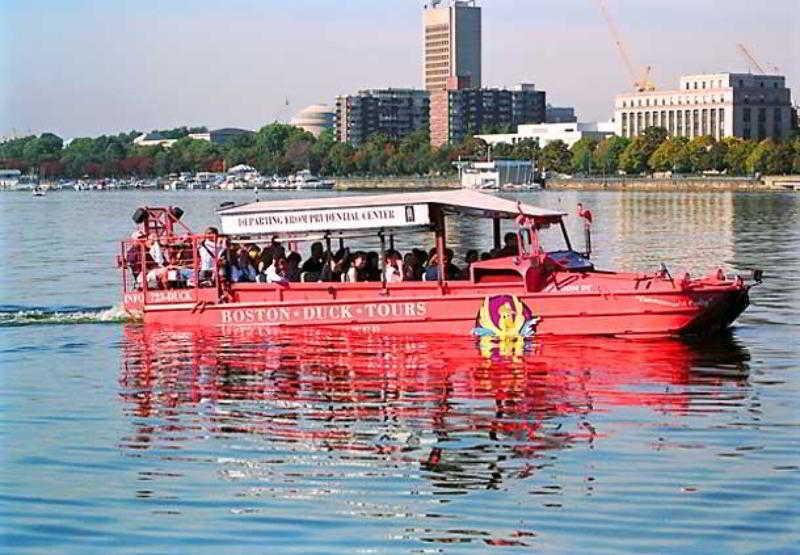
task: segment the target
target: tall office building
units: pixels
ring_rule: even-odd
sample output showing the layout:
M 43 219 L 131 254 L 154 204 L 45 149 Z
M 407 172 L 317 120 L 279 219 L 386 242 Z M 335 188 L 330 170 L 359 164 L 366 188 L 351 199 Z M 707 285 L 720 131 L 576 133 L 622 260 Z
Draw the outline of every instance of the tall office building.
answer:
M 337 98 L 335 116 L 336 140 L 357 146 L 364 142 L 371 134 L 380 133 L 393 138 L 401 138 L 415 131 L 422 129 L 427 130 L 429 123 L 429 93 L 423 90 L 390 88 L 363 90 L 354 95 L 342 95 Z
M 651 126 L 663 127 L 673 136 L 692 138 L 707 135 L 720 139 L 730 136 L 756 140 L 788 137 L 792 128 L 792 116 L 791 91 L 786 86 L 784 76 L 726 73 L 681 76 L 679 89 L 636 92 L 617 95 L 615 102 L 616 134 L 625 137 L 635 137 Z
M 455 78 L 455 86 L 459 88 L 481 88 L 481 8 L 475 5 L 475 0 L 433 0 L 423 10 L 424 43 L 423 78 L 424 88 L 429 91 L 444 90 L 448 87 L 448 78 Z

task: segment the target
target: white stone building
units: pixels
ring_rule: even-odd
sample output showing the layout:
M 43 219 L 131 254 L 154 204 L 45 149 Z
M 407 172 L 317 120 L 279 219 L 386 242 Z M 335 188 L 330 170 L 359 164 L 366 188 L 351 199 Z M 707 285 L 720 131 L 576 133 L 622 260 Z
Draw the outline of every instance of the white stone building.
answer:
M 726 73 L 681 76 L 679 89 L 634 92 L 617 95 L 615 99 L 615 133 L 624 137 L 635 137 L 648 127 L 654 126 L 666 128 L 671 135 L 692 138 L 709 134 L 718 140 L 730 136 L 758 140 L 769 138 L 781 139 L 791 132 L 792 116 L 791 92 L 786 86 L 784 76 Z
M 540 147 L 544 147 L 549 143 L 561 139 L 569 148 L 582 138 L 591 138 L 599 141 L 614 134 L 614 122 L 573 122 L 571 123 L 559 123 L 525 124 L 518 125 L 516 133 L 502 134 L 488 134 L 475 136 L 490 145 L 495 145 L 503 143 L 513 144 L 526 139 L 538 140 Z

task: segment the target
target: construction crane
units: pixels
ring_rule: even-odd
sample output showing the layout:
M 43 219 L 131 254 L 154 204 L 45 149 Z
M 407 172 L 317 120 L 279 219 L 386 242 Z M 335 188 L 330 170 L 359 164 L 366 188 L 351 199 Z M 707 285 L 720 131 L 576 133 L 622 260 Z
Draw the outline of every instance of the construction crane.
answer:
M 741 43 L 737 43 L 737 48 L 740 53 L 747 60 L 749 64 L 759 72 L 759 74 L 766 74 L 768 73 L 758 62 L 747 48 Z M 774 74 L 778 74 L 781 70 L 773 64 L 768 64 L 770 71 Z
M 742 43 L 737 43 L 737 48 L 739 51 L 748 62 L 750 64 L 761 74 L 765 74 L 766 72 L 749 51 Z
M 614 41 L 619 51 L 624 64 L 635 89 L 639 92 L 655 90 L 655 84 L 650 80 L 651 66 L 648 65 L 641 70 L 637 71 L 632 61 L 627 49 L 615 24 L 608 10 L 605 0 L 596 0 Z

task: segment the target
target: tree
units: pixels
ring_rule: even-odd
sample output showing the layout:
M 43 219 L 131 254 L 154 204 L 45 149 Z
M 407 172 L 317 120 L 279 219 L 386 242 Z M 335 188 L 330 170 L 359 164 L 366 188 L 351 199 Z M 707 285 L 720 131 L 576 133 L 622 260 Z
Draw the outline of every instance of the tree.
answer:
M 794 152 L 793 161 L 793 170 L 792 170 L 794 174 L 800 174 L 800 134 L 798 134 L 792 143 Z
M 792 172 L 793 164 L 794 150 L 792 144 L 784 142 L 774 146 L 766 155 L 765 166 L 766 173 L 773 175 L 784 175 Z
M 663 142 L 653 153 L 648 160 L 648 166 L 654 171 L 664 172 L 668 171 L 679 172 L 684 172 L 689 170 L 691 166 L 688 155 L 687 147 L 688 139 L 681 137 L 671 137 Z
M 593 169 L 594 150 L 596 149 L 598 142 L 594 139 L 586 137 L 580 139 L 570 148 L 571 156 L 571 164 L 573 172 L 578 173 L 591 174 Z
M 619 160 L 622 153 L 630 143 L 630 140 L 624 137 L 610 136 L 599 142 L 594 151 L 594 166 L 602 171 L 606 174 L 611 174 L 616 173 L 619 168 Z
M 668 133 L 665 128 L 655 127 L 648 127 L 628 145 L 620 158 L 620 167 L 627 173 L 644 173 L 649 169 L 648 162 L 651 156 L 656 150 L 668 137 Z
M 753 142 L 733 137 L 728 137 L 720 141 L 725 144 L 726 151 L 723 164 L 728 173 L 738 175 L 742 175 L 747 173 L 747 160 L 756 145 Z
M 751 174 L 760 173 L 764 173 L 767 169 L 767 162 L 776 145 L 771 139 L 767 139 L 758 143 L 748 156 L 746 160 L 745 165 L 747 172 Z
M 566 144 L 560 140 L 556 140 L 547 144 L 541 151 L 541 160 L 543 168 L 548 171 L 553 171 L 561 173 L 565 173 L 569 172 L 571 168 L 572 156 L 570 151 Z

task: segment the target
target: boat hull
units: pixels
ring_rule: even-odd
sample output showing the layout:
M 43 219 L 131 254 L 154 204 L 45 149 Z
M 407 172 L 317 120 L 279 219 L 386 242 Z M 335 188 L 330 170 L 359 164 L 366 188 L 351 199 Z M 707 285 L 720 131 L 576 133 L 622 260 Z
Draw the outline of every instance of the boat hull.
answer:
M 378 284 L 289 284 L 285 286 L 261 284 L 238 284 L 232 287 L 230 302 L 218 303 L 216 289 L 190 289 L 127 294 L 125 306 L 129 313 L 144 320 L 145 324 L 184 327 L 216 327 L 224 331 L 253 330 L 267 332 L 291 328 L 338 328 L 361 332 L 388 334 L 422 334 L 476 335 L 505 338 L 519 336 L 623 336 L 656 337 L 712 334 L 727 328 L 749 304 L 747 286 L 731 283 L 687 289 L 668 285 L 660 288 L 618 290 L 606 289 L 596 281 L 564 290 L 547 290 L 531 293 L 521 284 L 478 284 L 467 282 L 394 284 L 384 289 Z

